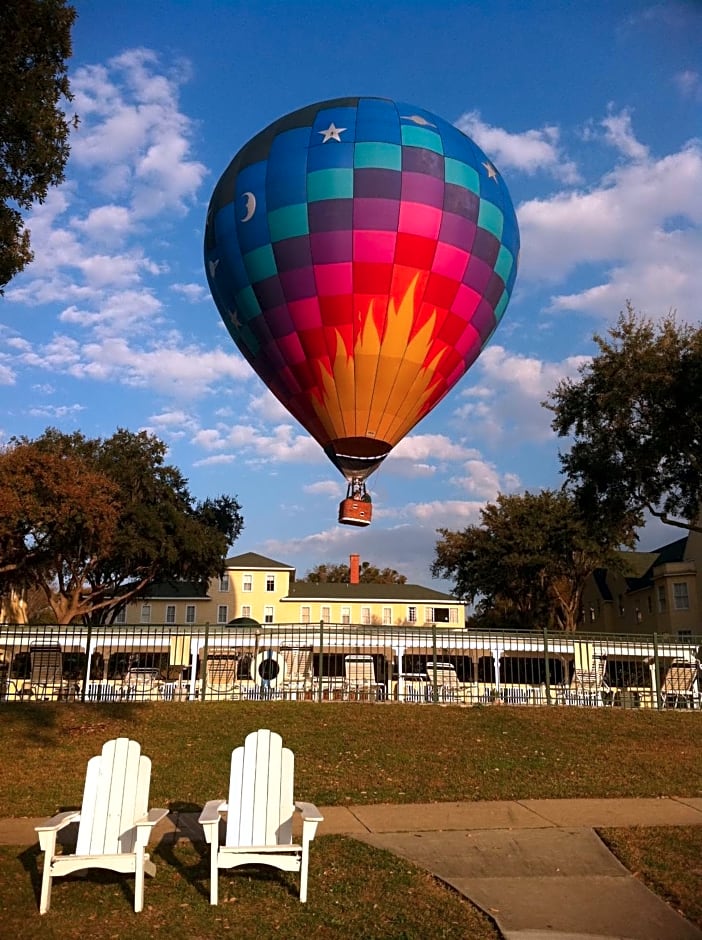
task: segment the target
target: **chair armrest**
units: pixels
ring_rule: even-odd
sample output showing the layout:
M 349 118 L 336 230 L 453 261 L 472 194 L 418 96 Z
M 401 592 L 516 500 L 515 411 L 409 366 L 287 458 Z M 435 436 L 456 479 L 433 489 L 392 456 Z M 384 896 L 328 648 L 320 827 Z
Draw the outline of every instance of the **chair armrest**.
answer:
M 303 821 L 318 822 L 316 823 L 322 822 L 324 818 L 314 804 L 300 801 L 295 801 L 295 809 L 302 814 Z
M 227 807 L 226 800 L 209 800 L 205 805 L 198 819 L 199 823 L 204 826 L 219 822 L 221 812 L 226 811 Z
M 40 846 L 41 850 L 53 855 L 55 849 L 57 833 L 71 823 L 80 820 L 81 814 L 79 810 L 73 810 L 60 813 L 50 818 L 43 824 L 35 827 L 35 831 L 38 833 Z
M 168 815 L 168 810 L 163 808 L 153 808 L 148 811 L 147 815 L 142 817 L 135 822 L 136 827 L 146 827 L 151 828 Z

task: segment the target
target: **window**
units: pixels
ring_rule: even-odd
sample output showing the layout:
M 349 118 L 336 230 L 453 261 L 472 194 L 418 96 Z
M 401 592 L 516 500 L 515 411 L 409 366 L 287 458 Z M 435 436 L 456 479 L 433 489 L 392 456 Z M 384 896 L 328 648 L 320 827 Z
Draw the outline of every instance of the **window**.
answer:
M 341 607 L 341 624 L 350 624 L 350 607 Z
M 674 608 L 677 610 L 688 610 L 689 608 L 688 586 L 686 582 L 681 582 L 677 583 L 673 582 L 673 598 Z
M 217 615 L 217 622 L 220 624 L 226 624 L 228 621 L 228 609 L 227 605 L 219 605 Z
M 371 621 L 371 612 L 369 607 L 361 607 L 361 625 L 370 625 Z
M 167 605 L 166 610 L 166 624 L 175 624 L 176 616 L 176 610 L 175 605 Z
M 388 607 L 384 607 L 383 612 L 382 619 L 383 625 L 392 625 L 392 608 Z
M 252 574 L 244 574 L 243 579 L 242 588 L 244 592 L 251 592 L 253 584 L 253 578 Z
M 328 624 L 331 620 L 330 607 L 326 606 L 321 608 L 321 620 Z
M 194 624 L 196 619 L 196 609 L 195 605 L 186 605 L 186 615 L 185 619 L 187 624 Z
M 266 591 L 271 592 L 275 591 L 275 575 L 271 574 L 267 574 L 266 579 Z
M 449 608 L 449 622 L 453 624 L 458 624 L 458 608 Z
M 273 623 L 273 606 L 266 606 L 264 609 L 264 623 Z
M 666 602 L 665 587 L 666 586 L 662 585 L 657 588 L 657 592 L 658 612 L 662 613 L 666 611 Z
M 301 622 L 305 624 L 310 624 L 310 606 L 301 606 Z
M 241 609 L 241 616 L 243 617 L 250 618 L 251 616 L 251 607 L 247 605 L 243 605 Z
M 229 574 L 225 572 L 219 579 L 219 592 L 229 592 Z
M 414 605 L 407 608 L 407 621 L 410 623 L 417 623 L 417 609 Z
M 620 617 L 624 617 L 625 615 L 624 599 L 622 594 L 618 594 L 618 608 Z
M 140 617 L 140 622 L 143 624 L 147 624 L 151 622 L 151 604 L 142 604 L 141 608 Z
M 126 611 L 123 606 L 115 615 L 112 622 L 115 624 L 124 624 L 126 621 Z

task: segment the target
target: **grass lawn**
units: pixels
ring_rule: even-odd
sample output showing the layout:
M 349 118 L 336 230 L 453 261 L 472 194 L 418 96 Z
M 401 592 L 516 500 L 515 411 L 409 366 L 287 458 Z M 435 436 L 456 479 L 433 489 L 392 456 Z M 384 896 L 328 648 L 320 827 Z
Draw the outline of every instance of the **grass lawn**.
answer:
M 225 795 L 230 751 L 252 730 L 264 726 L 279 731 L 296 756 L 296 796 L 322 805 L 575 797 L 702 796 L 702 766 L 699 760 L 700 714 L 606 709 L 419 706 L 397 704 L 233 703 L 56 704 L 5 704 L 0 711 L 0 815 L 41 817 L 80 804 L 86 762 L 108 738 L 123 735 L 136 738 L 153 761 L 150 805 L 195 812 L 208 799 Z M 223 875 L 220 906 L 208 906 L 206 867 L 197 848 L 159 846 L 154 856 L 159 870 L 156 880 L 147 880 L 145 912 L 135 917 L 131 909 L 131 880 L 105 873 L 57 881 L 50 913 L 40 920 L 42 937 L 147 938 L 218 938 L 224 929 L 236 936 L 404 938 L 498 938 L 492 923 L 465 901 L 404 861 L 343 837 L 319 836 L 312 848 L 308 905 L 299 905 L 292 878 L 270 870 L 262 876 Z M 700 830 L 670 829 L 608 830 L 602 835 L 628 868 L 701 925 Z M 39 927 L 36 899 L 38 849 L 0 848 L 0 908 L 3 912 L 3 936 L 36 937 Z

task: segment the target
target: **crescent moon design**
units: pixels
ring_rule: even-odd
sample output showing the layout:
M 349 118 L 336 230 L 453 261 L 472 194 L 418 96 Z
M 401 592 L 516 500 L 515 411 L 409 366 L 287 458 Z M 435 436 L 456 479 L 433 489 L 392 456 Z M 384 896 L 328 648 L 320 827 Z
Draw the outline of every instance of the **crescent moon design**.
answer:
M 248 191 L 243 194 L 243 198 L 245 199 L 245 216 L 240 220 L 244 223 L 250 221 L 256 210 L 256 197 L 252 192 Z

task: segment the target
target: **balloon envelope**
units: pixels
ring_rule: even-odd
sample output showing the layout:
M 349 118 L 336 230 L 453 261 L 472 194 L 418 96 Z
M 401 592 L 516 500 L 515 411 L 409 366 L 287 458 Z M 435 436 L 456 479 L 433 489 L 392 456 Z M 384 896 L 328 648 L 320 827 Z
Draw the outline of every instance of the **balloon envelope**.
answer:
M 276 397 L 311 434 L 346 478 L 365 479 L 409 430 L 440 401 L 477 358 L 505 311 L 516 277 L 520 241 L 515 213 L 503 178 L 475 143 L 450 123 L 414 105 L 364 97 L 330 100 L 305 107 L 272 123 L 241 149 L 219 180 L 209 205 L 205 238 L 205 264 L 209 285 L 221 316 L 240 351 Z

